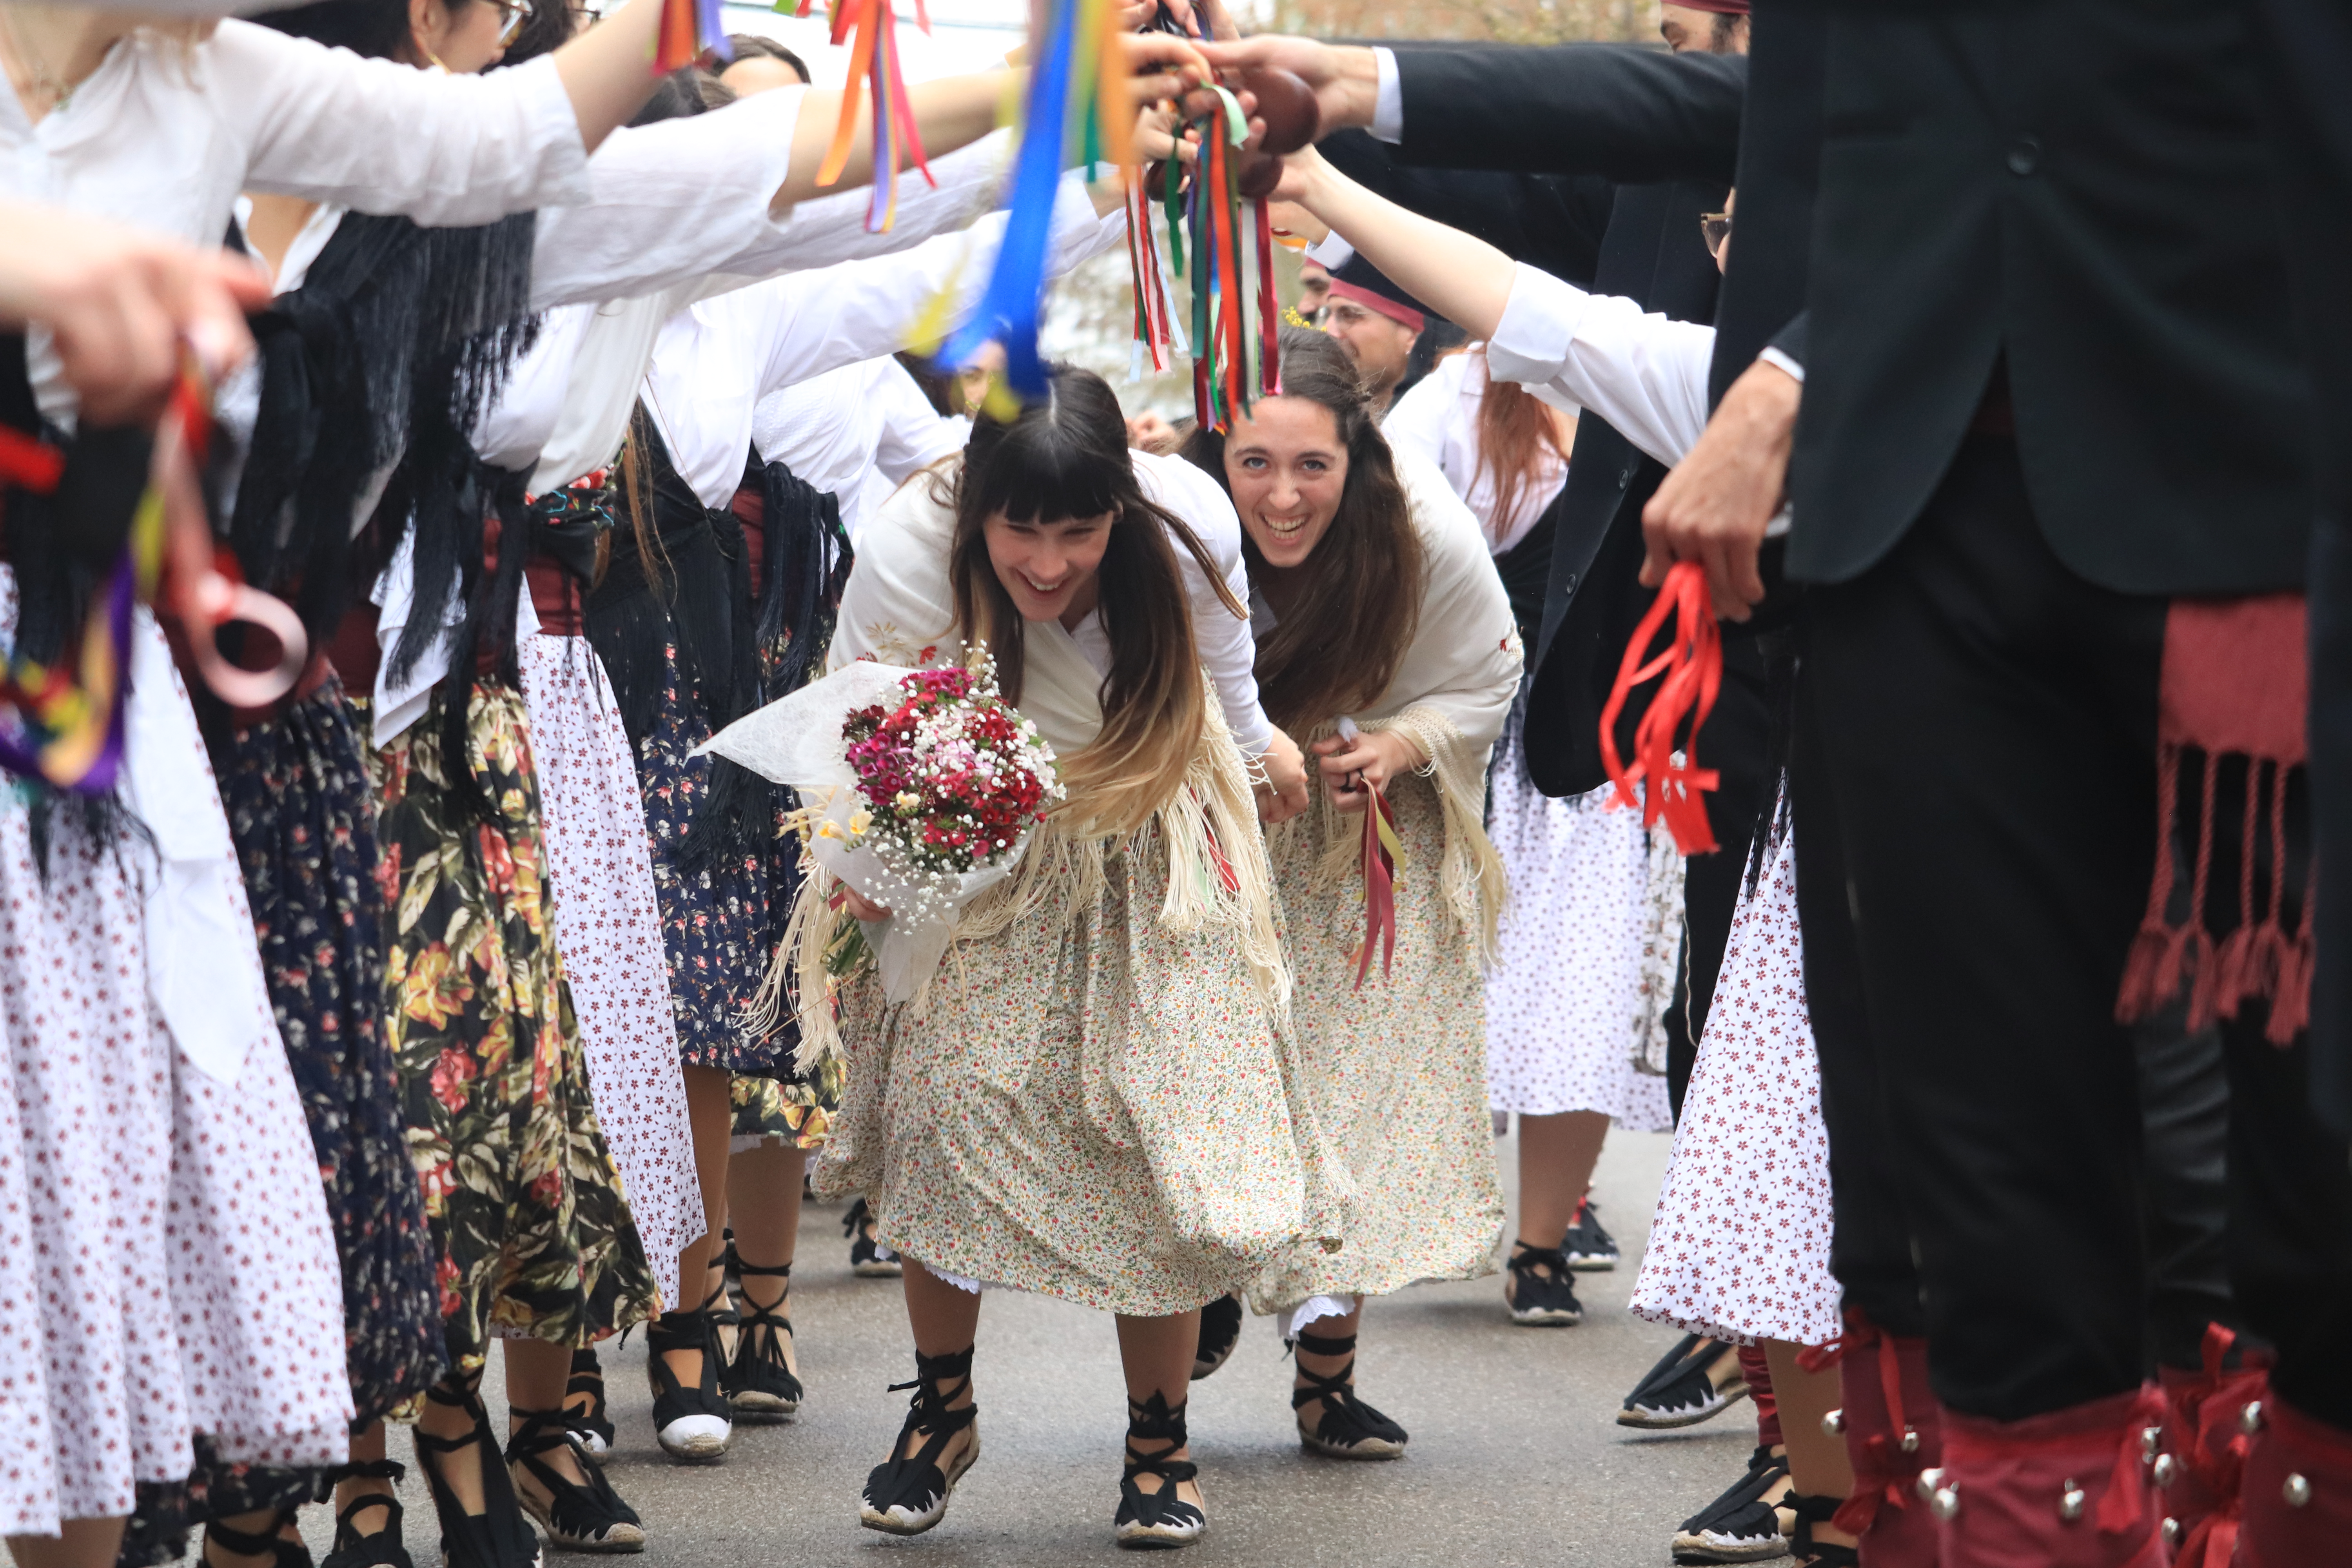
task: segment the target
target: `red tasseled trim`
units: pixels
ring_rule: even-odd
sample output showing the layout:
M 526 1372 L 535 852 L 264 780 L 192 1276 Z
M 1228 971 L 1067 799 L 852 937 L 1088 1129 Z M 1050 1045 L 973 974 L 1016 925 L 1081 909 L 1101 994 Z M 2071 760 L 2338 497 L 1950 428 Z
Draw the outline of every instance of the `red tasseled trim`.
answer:
M 2160 679 L 2157 864 L 2146 911 L 2126 959 L 2116 1005 L 2117 1020 L 2132 1024 L 2156 1015 L 2189 980 L 2189 1026 L 2193 1029 L 2235 1015 L 2250 1000 L 2269 1003 L 2268 1038 L 2284 1046 L 2307 1025 L 2313 943 L 2307 911 L 2315 888 L 2315 859 L 2306 864 L 2304 891 L 2291 930 L 2284 920 L 2287 850 L 2284 820 L 2290 774 L 2305 763 L 2305 715 L 2308 700 L 2305 604 L 2299 594 L 2224 600 L 2175 600 L 2168 610 Z M 2248 763 L 2241 843 L 2239 921 L 2218 944 L 2205 924 L 2215 838 L 2215 792 L 2223 756 L 2242 756 Z M 2189 913 L 2178 925 L 2168 916 L 2179 876 L 2171 847 L 2181 771 L 2193 751 L 2204 759 Z M 2269 821 L 2271 857 L 2267 889 L 2257 898 L 2255 856 L 2263 817 Z

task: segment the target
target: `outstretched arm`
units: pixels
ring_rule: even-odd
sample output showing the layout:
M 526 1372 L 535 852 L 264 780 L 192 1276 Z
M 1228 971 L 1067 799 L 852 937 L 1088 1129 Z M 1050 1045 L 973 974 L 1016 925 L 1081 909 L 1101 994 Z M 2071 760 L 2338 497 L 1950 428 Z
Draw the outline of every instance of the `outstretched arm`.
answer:
M 1313 147 L 1288 157 L 1278 196 L 1297 201 L 1336 232 L 1394 283 L 1478 341 L 1491 337 L 1508 302 L 1515 268 L 1513 259 L 1490 244 L 1390 202 L 1342 174 Z

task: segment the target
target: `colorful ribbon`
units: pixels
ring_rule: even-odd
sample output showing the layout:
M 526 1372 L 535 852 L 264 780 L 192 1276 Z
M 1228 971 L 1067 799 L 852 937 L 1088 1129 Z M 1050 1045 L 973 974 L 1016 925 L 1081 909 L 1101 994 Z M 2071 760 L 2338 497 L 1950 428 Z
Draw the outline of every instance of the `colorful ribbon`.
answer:
M 1035 398 L 1045 393 L 1045 371 L 1037 353 L 1036 337 L 1052 216 L 1063 169 L 1081 161 L 1131 164 L 1131 111 L 1123 88 L 1127 76 L 1111 0 L 1053 0 L 1019 125 L 1007 225 L 987 287 L 976 310 L 941 350 L 940 363 L 952 369 L 969 363 L 991 340 L 1001 343 L 1006 357 L 1005 384 L 1016 398 Z
M 909 162 L 935 189 L 938 182 L 929 169 L 903 75 L 892 0 L 843 0 L 830 8 L 831 41 L 836 47 L 854 36 L 851 58 L 835 132 L 814 182 L 822 188 L 838 181 L 853 147 L 864 90 L 870 90 L 873 100 L 873 193 L 866 225 L 868 232 L 887 232 L 894 224 L 899 168 Z M 930 31 L 926 0 L 916 0 L 918 24 L 926 34 Z M 807 16 L 812 0 L 801 0 L 798 15 Z
M 1704 569 L 1697 562 L 1685 561 L 1672 566 L 1650 609 L 1629 643 L 1600 722 L 1600 742 L 1608 775 L 1617 789 L 1612 805 L 1643 808 L 1644 826 L 1654 826 L 1662 816 L 1681 852 L 1687 856 L 1717 848 L 1700 793 L 1719 788 L 1719 773 L 1697 766 L 1695 742 L 1717 698 L 1722 679 L 1722 648 Z M 1633 688 L 1664 675 L 1636 730 L 1634 760 L 1630 769 L 1620 760 L 1615 735 L 1617 721 Z M 1670 646 L 1645 663 L 1643 658 L 1669 613 L 1677 617 Z M 1633 784 L 1646 777 L 1651 787 L 1638 798 Z M 1685 717 L 1689 718 L 1688 733 L 1676 744 Z
M 727 39 L 721 0 L 666 0 L 657 27 L 654 70 L 661 75 L 698 62 L 708 49 L 722 59 L 732 60 L 732 52 Z
M 1394 810 L 1381 789 L 1365 781 L 1364 787 L 1369 796 L 1362 834 L 1360 858 L 1366 910 L 1366 931 L 1357 952 L 1358 973 L 1354 987 L 1360 991 L 1368 975 L 1375 945 L 1381 948 L 1383 979 L 1391 977 L 1396 935 L 1394 889 L 1403 859 L 1402 844 L 1396 829 Z M 1342 716 L 1337 727 L 1339 738 L 1352 744 L 1361 733 L 1349 717 Z

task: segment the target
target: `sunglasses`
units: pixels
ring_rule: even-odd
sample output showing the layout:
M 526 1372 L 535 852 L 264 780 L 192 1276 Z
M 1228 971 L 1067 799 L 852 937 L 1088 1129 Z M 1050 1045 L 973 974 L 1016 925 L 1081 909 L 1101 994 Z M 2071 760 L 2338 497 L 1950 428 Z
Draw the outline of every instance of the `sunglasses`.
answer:
M 531 11 L 527 0 L 488 0 L 506 18 L 498 40 L 499 47 L 505 48 L 512 45 L 530 17 Z
M 1705 245 L 1711 257 L 1718 257 L 1721 249 L 1729 237 L 1732 226 L 1732 216 L 1727 213 L 1717 212 L 1700 215 L 1699 222 Z

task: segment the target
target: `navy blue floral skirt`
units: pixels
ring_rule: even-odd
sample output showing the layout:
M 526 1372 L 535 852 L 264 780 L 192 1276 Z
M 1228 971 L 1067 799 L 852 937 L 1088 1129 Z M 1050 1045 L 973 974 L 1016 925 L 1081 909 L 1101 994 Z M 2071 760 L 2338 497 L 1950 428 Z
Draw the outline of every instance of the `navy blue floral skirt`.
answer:
M 790 1078 L 798 1030 L 789 1024 L 754 1039 L 741 1021 L 761 984 L 782 935 L 799 883 L 797 838 L 787 834 L 779 811 L 774 836 L 754 848 L 691 872 L 679 864 L 682 851 L 710 794 L 713 758 L 689 754 L 712 733 L 700 695 L 681 677 L 675 646 L 666 648 L 664 681 L 656 723 L 637 747 L 637 761 L 660 911 L 681 1062 L 749 1076 Z

